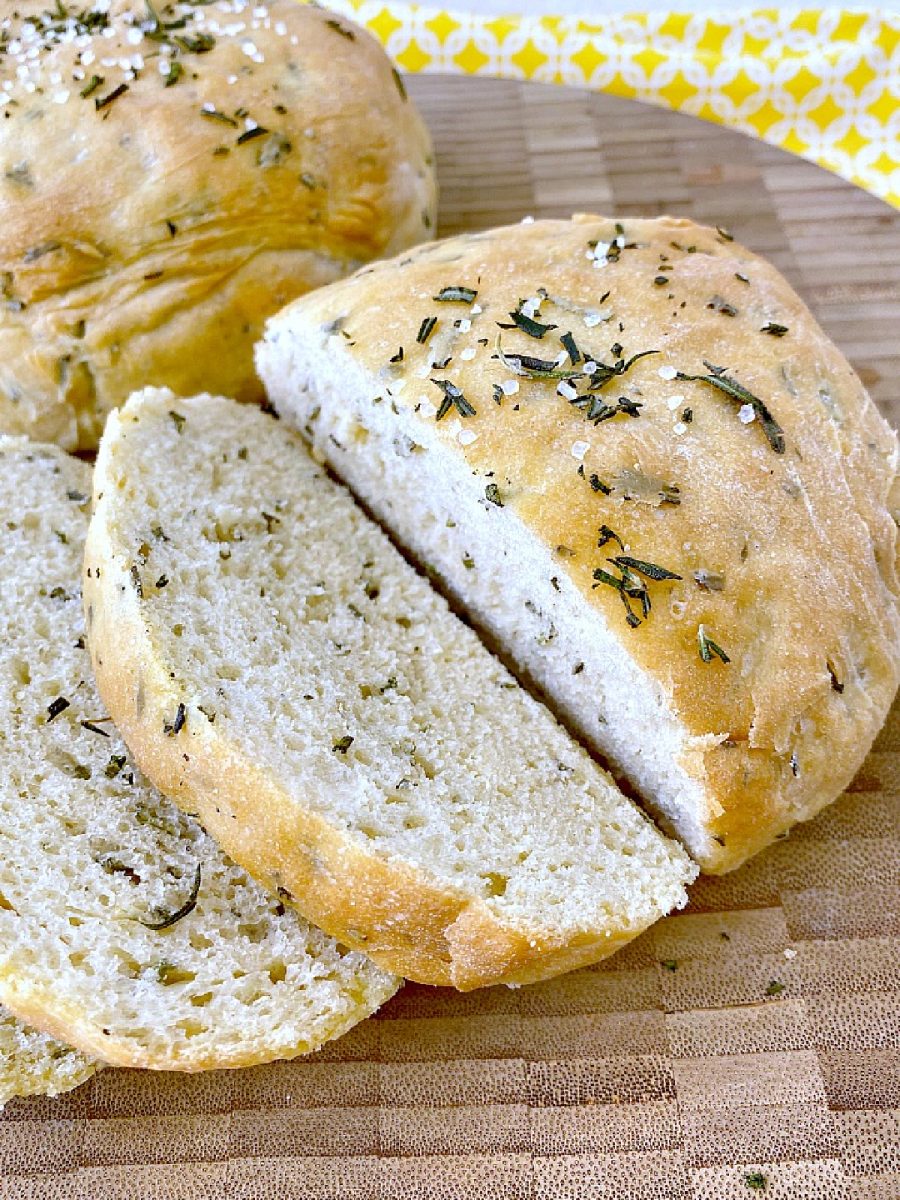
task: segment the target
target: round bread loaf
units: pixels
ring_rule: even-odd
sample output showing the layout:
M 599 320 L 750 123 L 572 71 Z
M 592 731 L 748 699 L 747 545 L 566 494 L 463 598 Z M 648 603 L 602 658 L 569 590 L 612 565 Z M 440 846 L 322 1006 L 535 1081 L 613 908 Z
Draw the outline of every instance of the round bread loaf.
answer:
M 614 220 L 582 214 L 569 221 L 538 221 L 435 243 L 300 300 L 272 320 L 257 353 L 260 370 L 278 413 L 313 440 L 322 458 L 447 590 L 583 739 L 627 778 L 705 871 L 728 871 L 834 799 L 856 773 L 887 715 L 900 680 L 899 445 L 850 366 L 779 272 L 722 231 L 675 218 Z
M 265 319 L 289 300 L 380 255 L 396 253 L 429 234 L 436 198 L 429 137 L 396 72 L 374 39 L 341 18 L 293 0 L 155 3 L 145 0 L 97 0 L 88 8 L 22 0 L 0 25 L 0 432 L 26 433 L 77 450 L 95 447 L 106 414 L 138 386 L 163 383 L 184 394 L 211 388 L 247 401 L 263 398 L 252 364 L 252 348 Z

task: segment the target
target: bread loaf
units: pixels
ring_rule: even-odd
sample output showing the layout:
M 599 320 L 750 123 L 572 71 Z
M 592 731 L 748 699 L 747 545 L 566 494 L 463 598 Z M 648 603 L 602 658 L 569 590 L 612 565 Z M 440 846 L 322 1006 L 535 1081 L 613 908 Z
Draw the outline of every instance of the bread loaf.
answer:
M 41 0 L 18 0 L 0 13 L 0 432 L 22 433 L 71 448 L 95 448 L 106 412 L 145 383 L 166 384 L 187 395 L 209 385 L 244 400 L 262 399 L 251 353 L 264 319 L 293 297 L 349 272 L 374 257 L 395 253 L 429 235 L 434 216 L 435 188 L 428 135 L 388 57 L 366 32 L 327 11 L 290 0 L 202 2 L 95 0 L 73 6 Z
M 80 576 L 90 492 L 90 468 L 55 448 L 3 437 L 0 447 L 0 687 L 0 1002 L 20 1018 L 88 1054 L 119 1065 L 189 1070 L 241 1066 L 301 1054 L 348 1029 L 394 993 L 398 983 L 360 955 L 346 951 L 267 894 L 220 853 L 198 824 L 156 793 L 136 771 L 95 690 L 83 634 Z M 54 1050 L 49 1043 L 7 1028 L 5 1037 L 32 1047 L 39 1081 Z M 68 1076 L 88 1069 L 84 1058 L 66 1058 Z
M 95 1060 L 37 1030 L 22 1023 L 9 1013 L 0 1008 L 0 1110 L 11 1098 L 41 1095 L 54 1096 L 73 1089 L 91 1077 L 99 1065 Z
M 652 810 L 709 872 L 727 871 L 836 797 L 857 770 L 888 711 L 900 673 L 897 555 L 897 443 L 852 370 L 781 275 L 726 233 L 675 219 L 617 221 L 582 215 L 570 221 L 543 221 L 435 243 L 297 302 L 270 322 L 257 362 L 273 402 L 415 557 L 431 566 L 458 603 L 548 697 L 559 715 L 636 787 Z
M 686 898 L 683 885 L 694 873 L 682 850 L 663 838 L 538 703 L 522 690 L 339 486 L 313 462 L 298 435 L 259 411 L 211 396 L 183 401 L 161 390 L 133 396 L 108 422 L 98 457 L 84 582 L 90 645 L 101 695 L 138 762 L 158 787 L 198 817 L 235 860 L 320 927 L 365 952 L 388 970 L 425 982 L 468 988 L 496 982 L 523 983 L 603 958 Z

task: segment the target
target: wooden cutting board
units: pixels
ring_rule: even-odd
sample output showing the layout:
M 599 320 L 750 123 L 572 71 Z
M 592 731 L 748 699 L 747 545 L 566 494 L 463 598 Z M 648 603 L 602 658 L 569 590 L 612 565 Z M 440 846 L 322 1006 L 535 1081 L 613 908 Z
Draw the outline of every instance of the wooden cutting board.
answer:
M 474 1200 L 664 1200 L 897 1200 L 900 1195 L 900 707 L 846 798 L 733 876 L 697 882 L 687 911 L 661 923 L 606 964 L 541 985 L 460 995 L 410 984 L 377 1016 L 311 1059 L 239 1072 L 186 1076 L 106 1070 L 68 1097 L 10 1103 L 0 1119 L 0 1196 L 26 1200 Z M 730 227 L 738 238 L 772 259 L 798 288 L 896 425 L 900 413 L 900 214 L 812 165 L 686 116 L 583 92 L 484 80 L 422 77 L 409 83 L 435 134 L 443 192 L 442 233 L 582 209 L 621 215 L 672 213 Z

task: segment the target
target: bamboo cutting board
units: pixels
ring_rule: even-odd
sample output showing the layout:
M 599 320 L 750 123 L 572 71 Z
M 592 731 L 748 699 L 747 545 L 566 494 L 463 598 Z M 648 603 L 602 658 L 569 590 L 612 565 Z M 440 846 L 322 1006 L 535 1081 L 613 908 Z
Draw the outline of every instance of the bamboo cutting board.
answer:
M 698 881 L 688 910 L 661 923 L 606 964 L 541 985 L 461 995 L 409 984 L 380 1014 L 310 1059 L 240 1072 L 185 1076 L 106 1070 L 68 1097 L 10 1103 L 0 1119 L 0 1197 L 27 1200 L 573 1200 L 749 1200 L 899 1200 L 900 1186 L 900 706 L 847 797 L 731 877 Z M 442 233 L 582 209 L 623 216 L 672 213 L 727 227 L 786 273 L 848 356 L 889 418 L 900 424 L 900 214 L 811 165 L 690 117 L 575 91 L 485 80 L 418 77 L 408 81 L 435 134 L 443 190 Z

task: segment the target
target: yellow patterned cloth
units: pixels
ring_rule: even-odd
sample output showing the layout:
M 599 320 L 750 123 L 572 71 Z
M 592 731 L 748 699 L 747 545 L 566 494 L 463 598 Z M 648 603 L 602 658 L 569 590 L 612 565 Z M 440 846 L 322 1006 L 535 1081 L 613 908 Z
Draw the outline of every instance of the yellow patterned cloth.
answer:
M 488 16 L 380 0 L 328 0 L 328 5 L 370 29 L 404 70 L 498 76 L 583 86 L 674 108 L 754 135 L 816 162 L 900 208 L 900 10 L 849 8 L 724 8 L 716 12 L 658 12 L 611 15 L 592 22 L 575 16 Z

